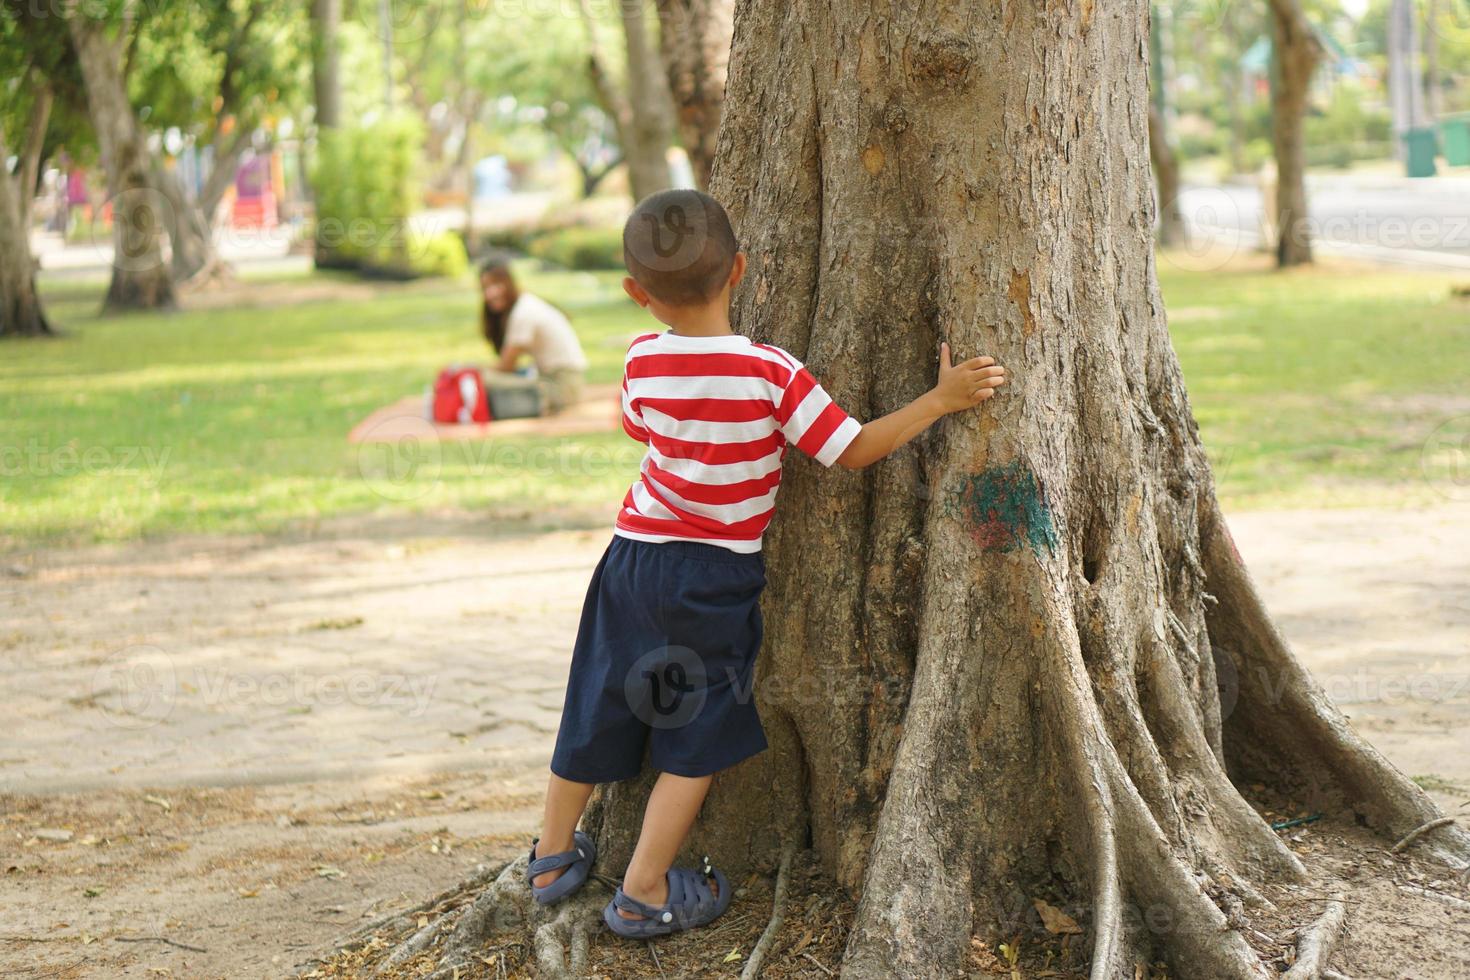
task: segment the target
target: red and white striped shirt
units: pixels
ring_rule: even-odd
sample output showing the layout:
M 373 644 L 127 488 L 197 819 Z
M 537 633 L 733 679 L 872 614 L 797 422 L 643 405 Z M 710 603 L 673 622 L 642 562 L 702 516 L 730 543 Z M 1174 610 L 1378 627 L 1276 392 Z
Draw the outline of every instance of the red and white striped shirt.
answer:
M 787 445 L 792 445 L 830 467 L 860 432 L 861 425 L 839 408 L 798 360 L 778 347 L 753 343 L 742 335 L 695 337 L 667 333 L 642 335 L 631 344 L 626 357 L 622 393 L 622 423 L 627 434 L 648 445 L 637 480 L 626 495 L 615 526 L 615 534 L 645 542 L 700 541 L 744 553 L 760 551 L 762 535 L 772 517 Z

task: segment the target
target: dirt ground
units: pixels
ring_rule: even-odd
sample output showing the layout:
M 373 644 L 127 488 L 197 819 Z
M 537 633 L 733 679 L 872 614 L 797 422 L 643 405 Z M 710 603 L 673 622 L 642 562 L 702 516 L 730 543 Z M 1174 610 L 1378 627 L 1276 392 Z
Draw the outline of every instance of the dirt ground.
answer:
M 0 745 L 0 977 L 279 977 L 291 975 L 353 927 L 423 900 L 484 864 L 501 864 L 528 847 L 560 706 L 569 649 L 588 576 L 608 537 L 604 529 L 515 534 L 465 517 L 339 524 L 305 538 L 204 538 L 11 554 L 0 559 L 0 659 L 9 724 Z M 1470 819 L 1470 504 L 1432 510 L 1250 513 L 1231 520 L 1237 542 L 1298 653 L 1377 746 L 1429 789 L 1447 813 Z M 1470 901 L 1470 890 L 1433 867 L 1345 846 L 1353 831 L 1320 823 L 1290 830 L 1299 852 L 1354 879 L 1348 938 L 1332 964 L 1350 977 L 1461 978 L 1470 975 L 1470 913 L 1406 894 L 1398 885 L 1428 885 Z M 757 933 L 769 910 L 769 884 L 749 881 L 730 918 Z M 827 975 L 809 935 L 784 947 L 809 976 Z M 679 957 L 674 944 L 657 970 L 651 959 L 637 975 L 657 976 Z M 683 975 L 733 975 L 740 963 Z M 988 973 L 993 956 L 981 950 L 975 968 Z

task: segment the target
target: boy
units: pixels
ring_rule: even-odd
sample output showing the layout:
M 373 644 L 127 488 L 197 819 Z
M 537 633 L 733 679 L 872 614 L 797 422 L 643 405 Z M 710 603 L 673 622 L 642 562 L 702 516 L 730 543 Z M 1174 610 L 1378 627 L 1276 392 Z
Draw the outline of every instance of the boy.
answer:
M 575 829 L 595 785 L 638 775 L 646 741 L 659 776 L 649 799 L 639 841 L 603 921 L 617 934 L 640 939 L 707 924 L 724 912 L 732 896 L 727 878 L 707 864 L 699 870 L 671 868 L 716 772 L 767 748 L 749 686 L 762 631 L 758 597 L 765 583 L 760 537 L 772 517 L 786 446 L 794 445 L 823 464 L 861 468 L 893 452 L 945 414 L 976 406 L 1005 382 L 1004 370 L 982 356 L 951 367 L 947 344 L 942 344 L 938 384 L 908 406 L 863 426 L 845 414 L 794 356 L 732 332 L 728 316 L 730 295 L 747 268 L 726 215 L 717 201 L 695 190 L 670 190 L 642 200 L 624 226 L 625 292 L 670 330 L 637 337 L 626 354 L 622 399 L 624 430 L 649 447 L 617 518 L 613 539 L 594 573 L 581 619 L 548 787 L 542 836 L 533 844 L 527 876 L 538 902 L 554 903 L 585 883 L 596 855 L 592 840 Z

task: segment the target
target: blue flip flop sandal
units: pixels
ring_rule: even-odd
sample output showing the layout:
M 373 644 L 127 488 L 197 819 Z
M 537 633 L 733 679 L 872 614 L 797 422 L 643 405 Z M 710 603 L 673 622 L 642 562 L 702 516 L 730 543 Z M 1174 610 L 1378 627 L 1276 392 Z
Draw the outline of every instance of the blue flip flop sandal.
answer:
M 571 850 L 538 858 L 534 855 L 537 841 L 533 841 L 526 876 L 536 902 L 545 905 L 553 904 L 569 896 L 586 882 L 597 853 L 595 843 L 582 831 L 574 831 L 575 847 Z M 540 888 L 533 883 L 537 876 L 562 868 L 567 869 L 550 884 Z
M 635 939 L 653 938 L 705 925 L 713 921 L 727 910 L 733 893 L 725 875 L 711 866 L 706 855 L 700 869 L 674 868 L 667 873 L 669 892 L 667 905 L 651 906 L 630 897 L 619 887 L 603 913 L 604 922 L 618 936 Z M 630 919 L 619 914 L 619 908 L 644 917 L 640 919 Z M 718 896 L 710 887 L 708 880 L 712 876 L 718 885 Z

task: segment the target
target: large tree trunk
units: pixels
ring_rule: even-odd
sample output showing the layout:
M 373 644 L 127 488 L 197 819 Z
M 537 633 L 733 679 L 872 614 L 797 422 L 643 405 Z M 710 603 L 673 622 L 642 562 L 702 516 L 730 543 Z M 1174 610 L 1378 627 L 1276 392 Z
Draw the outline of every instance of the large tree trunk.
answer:
M 1153 196 L 1147 159 L 1147 4 L 860 3 L 856 0 L 743 0 L 737 12 L 727 102 L 712 186 L 729 208 L 751 264 L 734 306 L 740 332 L 783 346 L 807 363 L 841 404 L 864 419 L 896 409 L 932 385 L 942 338 L 960 355 L 995 354 L 1014 382 L 981 410 L 953 416 L 868 472 L 829 471 L 792 457 L 767 545 L 766 633 L 755 690 L 771 749 L 718 777 L 682 857 L 706 854 L 732 874 L 771 870 L 786 847 L 810 847 L 835 881 L 859 901 L 842 968 L 844 978 L 951 978 L 963 969 L 972 936 L 1013 937 L 1037 899 L 1071 911 L 1088 933 L 1092 977 L 1113 980 L 1164 957 L 1177 977 L 1258 978 L 1272 975 L 1246 939 L 1264 885 L 1301 880 L 1305 869 L 1236 787 L 1251 779 L 1394 838 L 1437 815 L 1425 794 L 1359 739 L 1276 633 L 1229 538 L 1169 337 L 1152 259 Z M 527 909 L 522 858 L 460 916 L 439 919 L 397 948 L 396 962 L 435 945 L 445 976 L 490 936 L 531 925 L 540 973 L 573 974 L 603 891 L 551 913 Z M 583 824 L 599 843 L 599 865 L 615 875 L 631 854 L 653 775 L 603 788 Z M 1470 836 L 1446 827 L 1432 845 L 1441 856 L 1470 854 Z M 571 939 L 570 971 L 554 948 Z
M 1272 44 L 1272 140 L 1277 173 L 1276 194 L 1277 264 L 1282 267 L 1311 263 L 1312 247 L 1305 186 L 1304 125 L 1311 80 L 1321 55 L 1321 47 L 1310 24 L 1296 0 L 1269 0 Z
M 5 163 L 11 155 L 3 125 L 0 125 L 0 337 L 45 335 L 52 332 L 41 305 L 34 284 L 35 264 L 29 241 L 29 220 L 23 216 L 22 198 L 28 194 L 23 174 L 13 177 L 5 171 Z
M 644 0 L 622 0 L 619 4 L 627 57 L 628 100 L 631 124 L 625 133 L 630 143 L 623 148 L 629 169 L 629 179 L 634 198 L 639 199 L 671 186 L 667 154 L 672 141 L 673 121 L 670 95 L 658 54 L 650 39 Z
M 660 28 L 660 47 L 674 102 L 681 141 L 689 156 L 696 181 L 700 188 L 708 188 L 713 165 L 724 96 L 729 52 L 732 38 L 734 0 L 657 0 Z
M 128 97 L 121 70 L 119 46 L 107 37 L 105 24 L 78 12 L 69 17 L 69 30 L 86 86 L 88 107 L 108 175 L 113 217 L 114 255 L 112 277 L 103 307 L 109 311 L 171 307 L 174 303 L 173 282 L 162 249 L 168 204 L 151 181 L 151 156 Z
M 1158 204 L 1158 241 L 1161 246 L 1172 246 L 1183 240 L 1184 234 L 1183 220 L 1179 204 L 1180 167 L 1177 155 L 1168 138 L 1162 115 L 1151 102 L 1148 117 L 1148 142 Z

